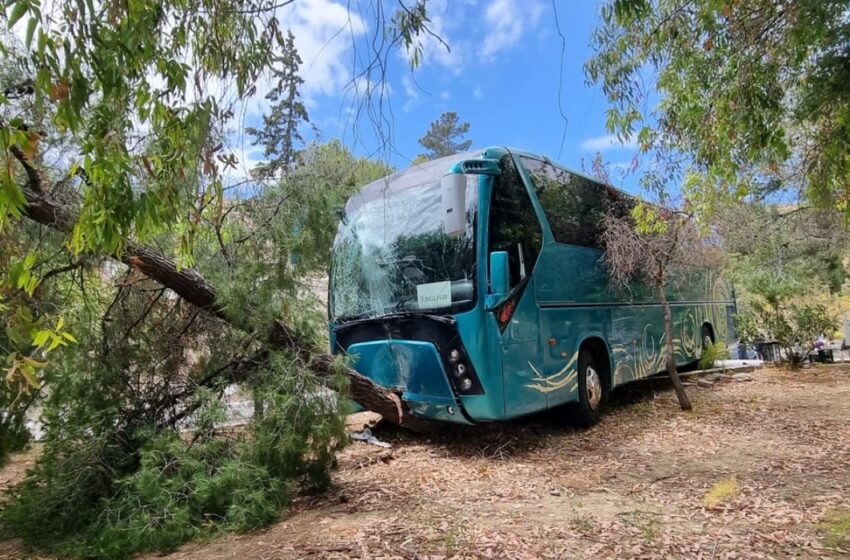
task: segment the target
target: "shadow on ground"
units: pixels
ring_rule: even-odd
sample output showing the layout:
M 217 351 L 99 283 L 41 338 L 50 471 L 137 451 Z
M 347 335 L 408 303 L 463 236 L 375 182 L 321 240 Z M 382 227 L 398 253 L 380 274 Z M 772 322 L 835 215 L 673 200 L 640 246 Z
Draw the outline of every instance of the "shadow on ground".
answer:
M 586 432 L 586 428 L 577 427 L 573 421 L 573 404 L 565 404 L 551 409 L 512 420 L 480 424 L 472 426 L 441 423 L 434 423 L 432 431 L 426 434 L 415 434 L 384 421 L 372 428 L 372 433 L 379 439 L 395 445 L 426 444 L 442 447 L 447 453 L 459 456 L 490 457 L 520 457 L 524 454 L 539 449 L 550 437 Z M 665 373 L 664 377 L 648 378 L 616 389 L 611 393 L 602 416 L 640 404 L 654 401 L 657 395 L 668 390 L 672 385 Z

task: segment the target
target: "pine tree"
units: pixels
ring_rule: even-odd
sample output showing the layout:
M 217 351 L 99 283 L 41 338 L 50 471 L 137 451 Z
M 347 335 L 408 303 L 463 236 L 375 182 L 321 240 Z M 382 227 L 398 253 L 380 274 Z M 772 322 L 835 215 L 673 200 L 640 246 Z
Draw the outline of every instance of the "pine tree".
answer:
M 258 166 L 256 173 L 260 178 L 270 178 L 281 174 L 288 174 L 293 168 L 297 153 L 295 146 L 296 142 L 304 144 L 304 140 L 299 130 L 300 123 L 310 123 L 306 108 L 300 100 L 299 88 L 304 82 L 297 71 L 303 62 L 294 44 L 294 36 L 290 29 L 285 39 L 281 39 L 282 54 L 275 61 L 279 67 L 272 72 L 278 84 L 264 97 L 272 103 L 270 113 L 263 116 L 264 125 L 262 129 L 248 128 L 247 132 L 256 138 L 254 145 L 264 144 L 264 152 L 267 162 Z
M 435 159 L 451 155 L 468 150 L 472 144 L 472 140 L 462 140 L 463 136 L 469 131 L 470 124 L 467 122 L 459 123 L 459 118 L 456 112 L 444 112 L 437 121 L 432 122 L 429 129 L 423 137 L 419 139 L 419 144 L 428 151 L 423 157 L 430 159 Z

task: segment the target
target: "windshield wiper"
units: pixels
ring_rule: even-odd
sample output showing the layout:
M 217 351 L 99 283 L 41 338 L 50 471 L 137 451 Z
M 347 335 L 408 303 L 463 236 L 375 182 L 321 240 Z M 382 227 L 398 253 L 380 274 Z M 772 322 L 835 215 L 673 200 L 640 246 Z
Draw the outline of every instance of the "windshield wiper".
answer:
M 401 299 L 394 305 L 392 313 L 387 314 L 387 313 L 382 314 L 372 310 L 364 311 L 364 312 L 345 315 L 336 318 L 333 322 L 340 323 L 346 323 L 363 320 L 375 319 L 390 316 L 394 316 L 411 313 L 416 313 L 416 311 L 408 310 L 403 307 L 404 305 L 413 301 Z
M 382 315 L 371 315 L 371 312 L 367 312 L 356 315 L 344 316 L 336 319 L 337 324 L 343 320 L 346 324 L 339 324 L 336 328 L 348 327 L 354 324 L 375 321 L 380 321 L 391 320 L 401 318 L 422 317 L 449 324 L 455 324 L 455 319 L 450 316 L 433 314 L 420 311 L 400 311 Z

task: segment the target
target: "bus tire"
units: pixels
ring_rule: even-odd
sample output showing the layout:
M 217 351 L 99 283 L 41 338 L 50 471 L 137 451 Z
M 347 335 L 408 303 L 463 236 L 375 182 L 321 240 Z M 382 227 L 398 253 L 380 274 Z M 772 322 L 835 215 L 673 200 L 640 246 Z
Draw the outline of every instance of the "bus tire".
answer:
M 607 393 L 606 382 L 593 354 L 589 349 L 585 348 L 580 351 L 578 363 L 578 400 L 574 408 L 574 419 L 577 426 L 588 427 L 596 423 L 600 417 L 602 407 L 606 400 Z

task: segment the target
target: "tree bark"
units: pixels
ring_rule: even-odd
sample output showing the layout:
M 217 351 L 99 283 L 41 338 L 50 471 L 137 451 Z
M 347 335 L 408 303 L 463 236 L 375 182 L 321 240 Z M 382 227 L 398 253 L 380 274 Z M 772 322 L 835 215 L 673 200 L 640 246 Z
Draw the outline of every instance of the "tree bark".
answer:
M 201 274 L 192 269 L 178 268 L 173 260 L 152 248 L 128 240 L 124 250 L 117 258 L 126 264 L 136 268 L 165 287 L 169 288 L 186 301 L 239 329 L 247 328 L 238 318 L 228 313 L 217 301 L 217 290 Z M 399 395 L 375 383 L 351 368 L 343 368 L 348 381 L 347 392 L 353 399 L 368 409 L 378 413 L 388 420 L 404 427 L 420 431 L 426 430 L 432 425 L 428 421 L 412 416 Z M 23 190 L 27 203 L 25 214 L 34 221 L 62 232 L 70 233 L 78 219 L 76 213 L 51 199 L 41 183 L 41 177 L 29 172 L 34 169 L 27 162 L 22 160 L 30 180 Z M 336 372 L 340 371 L 335 357 L 317 349 L 312 342 L 299 339 L 289 326 L 280 321 L 275 321 L 265 342 L 272 349 L 287 349 L 296 353 L 316 375 L 332 385 Z
M 662 305 L 664 322 L 666 367 L 682 410 L 687 411 L 692 410 L 692 405 L 679 377 L 676 365 L 675 354 L 675 348 L 673 342 L 673 322 L 671 309 L 664 290 L 663 281 L 659 288 L 659 299 Z

